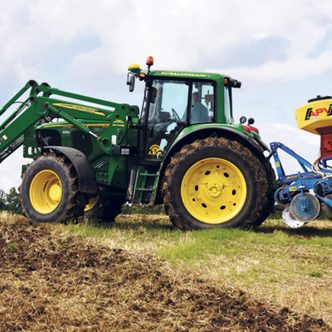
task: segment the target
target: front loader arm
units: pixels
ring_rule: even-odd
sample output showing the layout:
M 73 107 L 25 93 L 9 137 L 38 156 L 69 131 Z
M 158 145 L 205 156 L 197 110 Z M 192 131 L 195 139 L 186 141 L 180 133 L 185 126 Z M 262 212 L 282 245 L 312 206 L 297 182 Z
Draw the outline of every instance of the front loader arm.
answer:
M 23 144 L 24 133 L 33 130 L 38 126 L 46 122 L 49 122 L 56 118 L 64 120 L 77 128 L 84 133 L 90 135 L 97 140 L 98 144 L 107 155 L 112 151 L 111 137 L 116 130 L 116 134 L 117 138 L 121 138 L 125 134 L 126 128 L 126 115 L 130 114 L 131 110 L 130 106 L 126 104 L 121 104 L 68 92 L 52 88 L 46 83 L 39 84 L 34 81 L 29 81 L 13 98 L 8 101 L 0 111 L 0 117 L 15 103 L 20 103 L 20 106 L 13 112 L 9 116 L 3 123 L 0 123 L 0 163 L 19 147 Z M 82 120 L 103 122 L 108 127 L 100 137 L 90 130 L 88 125 L 84 124 Z M 26 100 L 22 102 L 17 101 L 30 89 L 30 94 Z M 54 95 L 65 97 L 66 100 L 53 99 Z M 76 101 L 89 103 L 89 105 L 78 103 Z
M 13 112 L 9 116 L 5 121 L 0 124 L 0 163 L 5 159 L 23 144 L 23 140 L 24 132 L 28 129 L 36 126 L 44 122 L 45 122 L 45 116 L 47 111 L 43 109 L 36 109 L 32 104 L 31 95 L 35 93 L 35 90 L 38 85 L 35 81 L 29 81 L 13 98 L 8 101 L 0 111 L 1 117 L 14 103 L 20 103 L 20 106 Z M 17 100 L 31 88 L 30 96 L 25 101 L 21 102 Z

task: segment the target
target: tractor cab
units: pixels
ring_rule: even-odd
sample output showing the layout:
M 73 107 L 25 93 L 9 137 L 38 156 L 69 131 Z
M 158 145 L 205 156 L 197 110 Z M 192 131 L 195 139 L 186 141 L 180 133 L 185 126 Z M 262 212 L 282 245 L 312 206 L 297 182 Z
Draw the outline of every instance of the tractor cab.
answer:
M 197 128 L 202 125 L 217 123 L 229 124 L 233 124 L 231 87 L 240 87 L 241 83 L 237 81 L 219 74 L 193 72 L 175 71 L 151 71 L 150 68 L 153 64 L 153 58 L 149 56 L 146 63 L 148 67 L 147 71 L 140 69 L 138 65 L 131 65 L 129 68 L 128 80 L 129 90 L 133 91 L 136 77 L 145 81 L 146 86 L 145 90 L 143 106 L 140 115 L 140 143 L 142 159 L 146 161 L 162 161 L 177 136 L 187 127 Z

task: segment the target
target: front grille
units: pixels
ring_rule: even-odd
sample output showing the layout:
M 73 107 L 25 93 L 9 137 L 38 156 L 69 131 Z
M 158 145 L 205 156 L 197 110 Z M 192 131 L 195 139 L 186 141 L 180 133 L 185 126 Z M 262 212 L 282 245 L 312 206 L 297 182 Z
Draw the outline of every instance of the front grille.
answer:
M 44 130 L 36 130 L 35 135 L 36 133 L 36 137 L 37 145 L 41 147 L 46 146 L 60 146 L 61 144 L 61 137 L 58 131 L 46 129 L 42 129 Z

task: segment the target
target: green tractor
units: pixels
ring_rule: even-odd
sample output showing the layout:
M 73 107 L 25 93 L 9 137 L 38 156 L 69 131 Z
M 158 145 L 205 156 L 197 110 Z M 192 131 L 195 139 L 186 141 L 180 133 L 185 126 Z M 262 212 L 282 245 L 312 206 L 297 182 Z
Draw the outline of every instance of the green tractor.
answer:
M 147 59 L 147 69 L 143 70 L 137 65 L 130 65 L 127 80 L 130 92 L 134 90 L 135 80 L 143 81 L 145 86 L 142 110 L 137 106 L 116 103 L 64 91 L 50 87 L 47 83 L 38 84 L 31 80 L 0 110 L 0 116 L 19 102 L 18 106 L 0 126 L 0 163 L 22 144 L 24 157 L 33 159 L 32 163 L 22 167 L 21 202 L 24 213 L 31 220 L 38 222 L 62 222 L 83 216 L 104 221 L 112 221 L 119 214 L 124 203 L 144 205 L 164 204 L 165 210 L 173 224 L 181 230 L 227 227 L 253 228 L 261 224 L 269 214 L 274 204 L 274 173 L 268 160 L 263 153 L 269 149 L 261 140 L 257 129 L 253 125 L 253 119 L 240 118 L 240 124 L 234 124 L 232 109 L 232 90 L 241 86 L 240 82 L 228 76 L 212 73 L 152 70 L 153 57 Z M 19 97 L 29 94 L 24 101 L 18 102 Z

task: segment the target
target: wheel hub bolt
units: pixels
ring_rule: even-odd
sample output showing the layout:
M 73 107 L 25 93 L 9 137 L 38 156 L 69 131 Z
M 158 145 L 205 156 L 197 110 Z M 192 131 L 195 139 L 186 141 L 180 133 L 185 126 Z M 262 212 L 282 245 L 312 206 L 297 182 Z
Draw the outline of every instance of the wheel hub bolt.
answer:
M 220 196 L 222 191 L 222 187 L 218 184 L 217 183 L 213 183 L 213 184 L 208 185 L 207 191 L 209 196 L 213 198 L 216 198 Z

